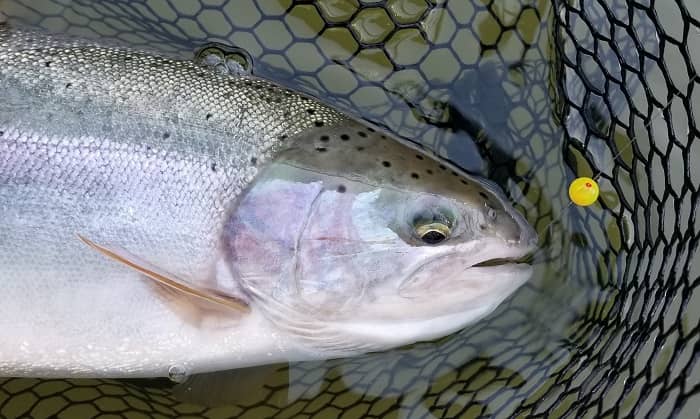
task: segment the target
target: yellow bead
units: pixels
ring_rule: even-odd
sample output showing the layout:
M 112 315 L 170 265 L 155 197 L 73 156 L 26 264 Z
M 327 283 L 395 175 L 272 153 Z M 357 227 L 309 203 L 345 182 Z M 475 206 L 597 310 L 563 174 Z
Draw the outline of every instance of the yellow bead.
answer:
M 596 181 L 587 177 L 581 177 L 576 179 L 570 184 L 569 191 L 569 197 L 574 203 L 580 206 L 588 206 L 596 202 L 599 195 L 599 187 Z

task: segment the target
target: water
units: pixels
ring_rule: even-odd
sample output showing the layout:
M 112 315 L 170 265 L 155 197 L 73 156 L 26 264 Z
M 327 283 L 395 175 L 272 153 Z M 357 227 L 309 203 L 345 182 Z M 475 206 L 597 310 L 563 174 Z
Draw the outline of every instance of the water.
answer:
M 680 303 L 689 299 L 682 278 L 669 275 L 670 268 L 654 250 L 659 225 L 670 235 L 676 222 L 698 231 L 682 208 L 697 203 L 697 196 L 687 198 L 689 179 L 670 175 L 668 183 L 657 164 L 674 166 L 700 154 L 692 138 L 670 140 L 662 133 L 670 119 L 678 132 L 688 132 L 688 111 L 674 99 L 654 102 L 651 110 L 642 108 L 648 97 L 641 85 L 660 89 L 668 84 L 655 65 L 638 63 L 641 78 L 631 79 L 597 96 L 589 91 L 614 76 L 617 57 L 612 49 L 598 48 L 598 65 L 576 64 L 576 53 L 586 49 L 593 38 L 577 11 L 577 1 L 557 10 L 547 1 L 389 2 L 385 10 L 374 2 L 322 1 L 314 4 L 294 4 L 289 0 L 251 1 L 172 1 L 0 0 L 0 9 L 13 22 L 89 37 L 111 39 L 187 60 L 211 42 L 239 49 L 225 51 L 246 70 L 323 99 L 332 105 L 394 131 L 466 169 L 497 181 L 541 235 L 541 249 L 535 256 L 535 273 L 531 281 L 486 319 L 450 337 L 389 352 L 348 359 L 213 374 L 183 381 L 175 367 L 176 380 L 0 380 L 0 416 L 64 414 L 68 418 L 108 412 L 170 416 L 178 414 L 212 417 L 315 416 L 464 417 L 548 414 L 558 418 L 570 409 L 616 409 L 623 415 L 646 407 L 661 389 L 636 385 L 647 372 L 660 377 L 672 361 L 686 357 L 676 341 L 659 336 L 670 327 L 658 313 L 677 310 L 686 335 L 698 330 L 698 309 L 679 311 Z M 582 175 L 599 175 L 602 190 L 601 203 L 585 209 L 570 206 L 565 193 L 570 179 Z M 639 12 L 635 27 L 648 56 L 660 55 L 658 25 Z M 660 214 L 643 208 L 668 205 L 648 198 L 668 188 L 677 189 L 678 216 L 673 208 Z M 691 245 L 671 246 L 678 237 L 667 237 L 666 255 L 681 267 L 695 252 Z M 571 34 L 554 33 L 554 19 L 567 15 Z M 634 42 L 619 38 L 627 63 L 633 63 Z M 605 12 L 591 8 L 584 17 L 608 24 Z M 665 161 L 645 160 L 653 146 L 662 149 Z M 683 66 L 669 58 L 670 72 L 682 79 Z M 678 154 L 661 143 L 665 137 L 668 144 L 687 144 Z M 674 12 L 663 9 L 661 24 L 673 21 Z M 612 11 L 624 6 L 623 1 L 607 1 Z M 666 294 L 655 281 L 670 284 Z M 663 116 L 649 118 L 657 110 Z

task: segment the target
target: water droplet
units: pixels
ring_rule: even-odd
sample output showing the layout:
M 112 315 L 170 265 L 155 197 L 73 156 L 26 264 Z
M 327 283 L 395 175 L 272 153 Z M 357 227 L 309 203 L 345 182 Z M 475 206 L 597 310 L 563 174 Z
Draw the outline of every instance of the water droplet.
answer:
M 195 51 L 195 62 L 201 65 L 211 68 L 220 73 L 234 75 L 248 75 L 252 73 L 252 60 L 249 54 L 245 50 L 236 47 L 218 43 L 210 43 Z
M 184 366 L 178 365 L 171 365 L 168 371 L 168 376 L 170 380 L 176 383 L 181 383 L 186 380 L 188 375 L 186 370 Z

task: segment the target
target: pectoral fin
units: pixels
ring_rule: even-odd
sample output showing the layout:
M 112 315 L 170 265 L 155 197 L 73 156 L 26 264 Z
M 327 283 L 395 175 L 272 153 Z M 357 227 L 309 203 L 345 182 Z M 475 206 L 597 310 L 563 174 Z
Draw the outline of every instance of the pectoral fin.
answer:
M 239 312 L 249 312 L 250 308 L 245 302 L 235 297 L 213 290 L 195 286 L 191 284 L 144 261 L 122 249 L 114 248 L 110 248 L 98 244 L 78 234 L 80 240 L 100 253 L 129 267 L 144 275 L 150 279 L 172 291 L 192 297 Z

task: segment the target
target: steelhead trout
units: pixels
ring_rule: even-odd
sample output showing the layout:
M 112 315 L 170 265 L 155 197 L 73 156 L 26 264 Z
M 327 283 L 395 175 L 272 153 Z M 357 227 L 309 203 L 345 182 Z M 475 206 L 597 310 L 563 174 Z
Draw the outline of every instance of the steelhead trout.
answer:
M 444 336 L 489 314 L 531 276 L 531 266 L 516 261 L 533 250 L 537 239 L 533 230 L 490 182 L 460 173 L 456 168 L 305 96 L 263 80 L 245 76 L 223 76 L 189 61 L 178 61 L 137 51 L 0 26 L 0 376 L 121 377 L 167 376 L 174 369 L 196 373 L 274 363 L 350 356 Z

